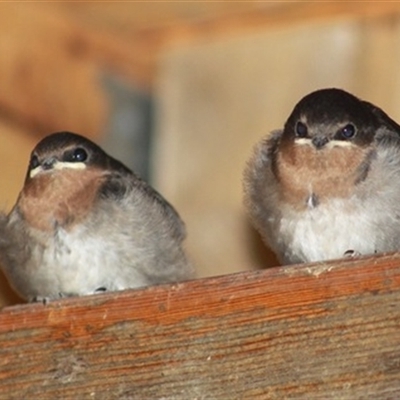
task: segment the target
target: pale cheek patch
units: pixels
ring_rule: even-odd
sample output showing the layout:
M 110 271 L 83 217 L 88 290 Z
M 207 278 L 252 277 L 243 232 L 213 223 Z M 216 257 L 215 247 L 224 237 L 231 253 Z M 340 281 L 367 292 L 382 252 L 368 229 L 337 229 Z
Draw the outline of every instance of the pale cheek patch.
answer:
M 295 138 L 295 144 L 301 146 L 313 146 L 311 139 L 307 138 Z
M 57 170 L 68 169 L 77 169 L 82 170 L 86 168 L 86 164 L 82 162 L 56 162 L 53 168 Z
M 36 175 L 42 171 L 42 167 L 40 166 L 37 167 L 31 170 L 29 176 L 31 177 L 29 178 L 34 178 Z
M 344 140 L 331 140 L 325 144 L 321 149 L 328 149 L 336 147 L 353 147 L 355 146 L 352 142 Z M 314 147 L 314 146 L 311 139 L 307 138 L 296 138 L 295 140 L 295 144 L 301 146 L 310 146 Z
M 86 168 L 86 164 L 81 162 L 56 162 L 53 166 L 49 171 L 54 170 L 72 169 L 79 170 L 83 170 Z M 30 175 L 29 173 L 30 178 L 33 178 L 38 174 L 42 172 L 46 172 L 47 171 L 41 167 L 43 166 L 39 166 L 30 171 Z

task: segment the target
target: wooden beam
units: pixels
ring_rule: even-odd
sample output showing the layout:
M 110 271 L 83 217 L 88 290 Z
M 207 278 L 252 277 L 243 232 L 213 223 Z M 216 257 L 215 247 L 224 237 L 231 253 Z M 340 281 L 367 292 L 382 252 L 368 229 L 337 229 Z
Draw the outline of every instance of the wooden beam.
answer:
M 397 17 L 400 12 L 400 3 L 387 1 L 362 2 L 352 1 L 337 2 L 333 1 L 319 2 L 313 1 L 268 2 L 250 1 L 233 3 L 228 2 L 187 2 L 183 4 L 172 3 L 152 5 L 132 2 L 90 2 L 72 3 L 64 2 L 39 4 L 33 4 L 34 9 L 73 26 L 70 44 L 78 49 L 82 55 L 98 62 L 105 67 L 122 74 L 143 88 L 151 89 L 155 79 L 160 55 L 174 47 L 192 45 L 258 31 L 292 26 L 296 24 L 308 24 L 318 21 L 346 17 L 362 19 Z
M 264 271 L 243 273 L 130 291 L 56 301 L 47 305 L 35 304 L 4 308 L 0 314 L 0 392 L 9 399 L 37 398 L 44 399 L 108 398 L 129 399 L 258 399 L 302 398 L 307 399 L 336 398 L 347 399 L 366 398 L 396 398 L 400 391 L 400 253 L 363 259 L 274 268 Z
M 124 29 L 118 29 L 118 23 L 113 25 L 113 30 L 107 30 L 107 24 L 112 16 L 89 20 L 89 27 L 99 28 L 101 24 L 103 35 L 96 28 L 97 36 L 89 35 L 90 41 L 86 48 L 93 51 L 92 57 L 101 57 L 102 61 L 132 77 L 138 76 L 140 84 L 151 86 L 154 79 L 160 54 L 172 47 L 194 44 L 211 40 L 216 40 L 234 35 L 241 35 L 259 30 L 273 29 L 308 23 L 316 21 L 347 17 L 356 18 L 371 18 L 394 17 L 400 13 L 400 3 L 384 1 L 363 2 L 361 8 L 359 2 L 305 2 L 301 1 L 266 3 L 249 1 L 232 9 L 232 3 L 228 2 L 217 10 L 211 2 L 208 7 L 194 3 L 190 5 L 185 4 L 186 14 L 178 7 L 172 12 L 163 12 L 162 16 L 153 13 L 147 26 L 137 23 L 128 24 L 121 14 L 134 15 L 138 5 L 134 4 L 118 5 L 114 4 L 108 11 L 115 15 L 115 19 L 121 23 L 125 22 Z M 89 7 L 94 15 L 101 15 L 105 5 L 99 4 L 81 3 L 79 13 Z M 76 15 L 73 10 L 78 11 L 75 7 L 65 14 L 76 20 Z M 142 10 L 144 19 L 149 11 Z M 132 50 L 128 51 L 127 43 Z M 152 23 L 152 17 L 156 22 Z

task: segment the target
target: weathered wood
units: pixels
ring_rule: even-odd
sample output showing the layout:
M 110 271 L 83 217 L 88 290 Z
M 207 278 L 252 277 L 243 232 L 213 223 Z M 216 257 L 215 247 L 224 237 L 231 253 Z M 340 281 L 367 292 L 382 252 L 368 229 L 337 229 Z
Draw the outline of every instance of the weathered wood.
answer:
M 264 271 L 243 273 L 139 290 L 60 300 L 47 305 L 35 304 L 4 308 L 0 314 L 0 397 L 8 399 L 38 398 L 43 399 L 242 399 L 247 398 L 278 399 L 287 398 L 320 399 L 394 399 L 400 395 L 400 253 L 367 259 L 275 268 Z

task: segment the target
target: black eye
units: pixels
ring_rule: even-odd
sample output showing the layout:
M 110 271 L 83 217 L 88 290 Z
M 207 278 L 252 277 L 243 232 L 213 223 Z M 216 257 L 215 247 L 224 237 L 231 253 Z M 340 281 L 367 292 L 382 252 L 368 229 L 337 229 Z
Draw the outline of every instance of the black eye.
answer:
M 302 138 L 306 137 L 308 134 L 308 130 L 307 126 L 303 123 L 299 121 L 298 121 L 295 128 L 296 136 Z
M 350 124 L 347 124 L 344 128 L 340 129 L 342 130 L 340 131 L 343 138 L 348 139 L 352 138 L 355 134 L 356 133 L 356 129 L 354 125 Z
M 82 148 L 76 148 L 72 153 L 70 161 L 75 162 L 83 162 L 87 159 L 88 155 L 86 151 Z
M 30 158 L 30 163 L 29 165 L 30 169 L 34 169 L 40 165 L 40 163 L 38 157 L 36 155 L 32 155 L 31 160 Z

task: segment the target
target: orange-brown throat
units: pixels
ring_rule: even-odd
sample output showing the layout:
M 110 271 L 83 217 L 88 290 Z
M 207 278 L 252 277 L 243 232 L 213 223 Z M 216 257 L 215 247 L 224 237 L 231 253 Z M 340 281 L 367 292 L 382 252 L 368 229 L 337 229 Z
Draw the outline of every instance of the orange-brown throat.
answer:
M 89 211 L 94 201 L 100 186 L 104 181 L 105 175 L 103 171 L 93 168 L 89 168 L 82 170 L 66 169 L 42 173 L 32 178 L 27 180 L 18 200 L 17 206 L 25 219 L 34 228 L 45 231 L 53 230 L 57 226 L 61 226 L 67 229 L 84 219 Z
M 284 143 L 277 154 L 275 170 L 280 181 L 282 199 L 300 209 L 316 205 L 328 198 L 342 198 L 350 196 L 353 192 L 356 183 L 364 172 L 362 167 L 368 156 L 369 149 L 354 145 L 342 146 L 329 146 L 318 150 L 310 144 Z

